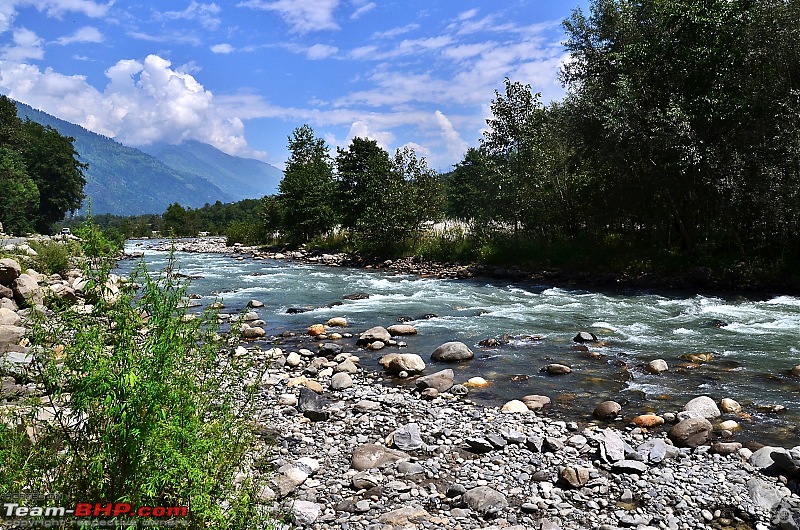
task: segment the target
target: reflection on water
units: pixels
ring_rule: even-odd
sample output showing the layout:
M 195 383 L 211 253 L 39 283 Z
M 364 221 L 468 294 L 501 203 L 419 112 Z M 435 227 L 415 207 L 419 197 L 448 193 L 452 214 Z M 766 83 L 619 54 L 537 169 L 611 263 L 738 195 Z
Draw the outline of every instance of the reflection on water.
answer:
M 744 405 L 746 414 L 736 418 L 744 427 L 739 439 L 751 438 L 797 445 L 795 426 L 800 418 L 800 380 L 789 377 L 788 370 L 800 363 L 800 299 L 781 295 L 760 300 L 733 297 L 639 293 L 618 294 L 569 290 L 550 286 L 483 280 L 441 280 L 374 271 L 325 267 L 274 261 L 239 260 L 219 254 L 182 254 L 177 254 L 179 271 L 193 278 L 190 291 L 201 295 L 202 306 L 221 299 L 230 313 L 240 311 L 251 298 L 266 303 L 259 311 L 270 335 L 301 330 L 334 316 L 347 317 L 354 333 L 376 325 L 386 326 L 408 318 L 420 334 L 405 338 L 408 353 L 419 353 L 425 360 L 439 344 L 453 339 L 467 343 L 477 354 L 472 362 L 454 367 L 458 378 L 481 376 L 491 381 L 490 387 L 470 391 L 474 400 L 501 401 L 529 394 L 544 394 L 553 397 L 553 414 L 585 420 L 599 401 L 612 398 L 623 403 L 626 419 L 647 411 L 663 412 L 679 410 L 687 400 L 704 393 L 718 400 L 730 396 Z M 166 266 L 167 253 L 144 249 L 141 242 L 129 242 L 129 250 L 145 250 L 145 262 L 152 271 Z M 577 349 L 571 338 L 582 329 L 596 334 L 603 344 Z M 548 376 L 539 371 L 544 365 L 555 362 L 570 365 L 574 372 L 564 376 Z M 655 376 L 643 370 L 645 363 L 661 357 L 670 365 L 670 372 Z M 494 348 L 478 346 L 480 340 L 507 335 L 513 340 Z M 681 355 L 710 352 L 713 360 L 704 363 L 681 359 Z M 360 352 L 364 366 L 377 369 L 378 353 Z M 788 407 L 782 414 L 765 412 L 758 407 L 777 404 Z M 342 296 L 356 292 L 370 293 L 368 299 L 346 300 Z M 290 315 L 285 312 L 291 307 L 312 307 L 312 311 Z M 130 260 L 119 264 L 122 274 L 130 270 L 136 263 Z M 542 340 L 512 339 L 536 334 Z

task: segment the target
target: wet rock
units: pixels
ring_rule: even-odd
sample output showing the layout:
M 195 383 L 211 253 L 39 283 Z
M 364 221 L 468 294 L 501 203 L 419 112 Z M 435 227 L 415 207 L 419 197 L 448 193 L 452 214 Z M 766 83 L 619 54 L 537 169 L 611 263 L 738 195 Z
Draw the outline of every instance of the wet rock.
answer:
M 324 325 L 320 324 L 313 324 L 307 328 L 307 333 L 313 337 L 325 334 L 325 330 Z
M 578 343 L 597 342 L 598 340 L 597 336 L 590 332 L 582 331 L 577 334 L 573 339 L 574 342 Z
M 328 320 L 325 325 L 329 327 L 347 327 L 348 323 L 346 319 L 342 317 L 335 317 Z
M 728 420 L 721 422 L 718 426 L 718 430 L 733 432 L 737 431 L 741 428 L 738 422 L 734 420 Z
M 249 308 L 259 308 L 264 307 L 264 303 L 258 300 L 253 299 L 253 300 L 248 301 L 247 306 Z
M 317 355 L 331 358 L 339 354 L 343 351 L 343 347 L 341 345 L 331 342 L 322 342 L 318 348 Z
M 721 402 L 720 407 L 722 412 L 729 413 L 738 413 L 742 411 L 742 406 L 736 401 L 730 398 L 724 398 Z
M 414 326 L 403 324 L 394 324 L 396 325 L 388 326 L 387 330 L 391 336 L 410 335 L 417 335 L 417 330 Z
M 800 377 L 800 365 L 797 365 L 791 369 L 791 375 L 795 377 Z
M 370 297 L 369 293 L 361 292 L 356 292 L 358 293 L 353 293 L 345 295 L 342 298 L 346 300 L 360 300 L 367 299 Z
M 684 411 L 696 414 L 707 419 L 714 419 L 721 416 L 721 412 L 713 399 L 707 396 L 699 396 L 689 401 L 684 407 Z
M 440 392 L 444 392 L 450 389 L 454 383 L 454 373 L 452 369 L 447 369 L 432 374 L 420 377 L 416 380 L 415 384 L 418 390 L 434 389 Z
M 403 451 L 409 451 L 423 447 L 424 443 L 421 437 L 419 426 L 417 423 L 408 423 L 392 433 L 394 445 L 399 449 Z
M 652 374 L 660 374 L 668 371 L 669 368 L 665 360 L 661 359 L 657 359 L 649 362 L 645 367 L 646 371 Z
M 474 358 L 474 353 L 462 342 L 453 341 L 445 343 L 436 348 L 431 355 L 431 358 L 436 361 L 445 362 L 461 362 Z
M 542 370 L 551 375 L 563 375 L 571 373 L 572 369 L 568 366 L 561 364 L 555 363 L 551 363 L 544 367 Z
M 668 434 L 669 438 L 678 446 L 694 448 L 707 443 L 711 436 L 712 430 L 712 425 L 707 419 L 699 418 L 688 418 L 681 421 L 672 427 Z
M 379 350 L 383 349 L 386 345 L 387 344 L 382 341 L 376 340 L 366 345 L 366 348 L 372 350 Z
M 506 413 L 526 413 L 531 412 L 527 405 L 523 402 L 519 400 L 512 400 L 503 405 L 501 412 Z
M 632 420 L 632 423 L 639 427 L 647 428 L 651 428 L 659 426 L 664 424 L 665 422 L 664 418 L 660 416 L 652 414 L 648 414 L 644 415 L 640 415 L 636 417 Z
M 718 442 L 712 444 L 711 448 L 711 452 L 717 454 L 726 455 L 730 455 L 738 452 L 742 448 L 742 444 L 738 442 Z
M 621 405 L 614 401 L 605 401 L 597 405 L 593 412 L 594 417 L 604 421 L 611 421 L 615 419 L 621 411 Z
M 247 327 L 242 330 L 242 336 L 246 339 L 256 339 L 261 338 L 266 336 L 266 331 L 260 327 L 257 326 L 253 327 Z
M 399 354 L 394 353 L 383 356 L 378 362 L 383 366 L 385 370 L 393 374 L 398 374 L 404 371 L 408 374 L 420 373 L 425 370 L 426 365 L 421 357 L 416 354 Z
M 697 364 L 705 363 L 713 361 L 714 356 L 710 353 L 704 352 L 703 353 L 687 354 L 681 355 L 680 358 L 689 362 Z
M 391 336 L 385 328 L 380 326 L 376 326 L 371 328 L 360 334 L 357 344 L 360 345 L 366 345 L 378 341 L 386 343 L 391 340 Z
M 468 490 L 464 495 L 464 501 L 468 507 L 484 517 L 495 516 L 504 509 L 508 507 L 508 502 L 505 495 L 487 486 L 481 486 Z
M 549 397 L 540 395 L 526 395 L 521 400 L 530 410 L 535 411 L 540 410 L 551 403 L 551 399 Z
M 354 449 L 351 462 L 352 468 L 361 471 L 382 468 L 397 462 L 410 460 L 410 456 L 406 453 L 377 444 L 365 444 L 359 446 Z
M 313 311 L 313 307 L 290 307 L 286 309 L 286 314 L 299 314 Z
M 796 475 L 800 474 L 800 446 L 788 450 L 774 451 L 771 454 L 773 461 L 783 470 L 791 475 Z
M 471 377 L 465 384 L 465 386 L 475 388 L 481 388 L 489 386 L 489 382 L 482 377 Z

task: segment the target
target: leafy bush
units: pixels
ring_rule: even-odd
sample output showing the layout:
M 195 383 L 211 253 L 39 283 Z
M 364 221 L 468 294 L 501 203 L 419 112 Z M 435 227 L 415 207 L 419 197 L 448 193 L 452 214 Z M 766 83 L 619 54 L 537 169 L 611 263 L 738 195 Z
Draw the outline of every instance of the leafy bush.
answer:
M 42 402 L 20 407 L 14 417 L 0 422 L 0 493 L 28 491 L 96 502 L 125 502 L 135 506 L 188 506 L 187 528 L 264 528 L 268 510 L 253 499 L 261 484 L 261 477 L 248 466 L 256 442 L 247 418 L 253 417 L 255 384 L 261 376 L 246 357 L 236 356 L 218 332 L 216 315 L 210 311 L 197 318 L 188 318 L 182 301 L 187 289 L 174 275 L 172 258 L 168 267 L 160 274 L 152 275 L 142 268 L 130 279 L 143 285 L 140 294 L 125 288 L 119 297 L 105 296 L 109 270 L 89 271 L 98 301 L 90 315 L 66 309 L 36 323 L 29 334 L 35 356 L 29 376 L 46 390 Z M 242 473 L 251 476 L 239 487 L 233 478 Z M 33 421 L 49 410 L 52 421 Z
M 31 242 L 31 246 L 37 253 L 33 260 L 33 268 L 38 272 L 45 274 L 60 274 L 62 275 L 72 267 L 71 260 L 71 256 L 75 255 L 78 250 L 66 242 L 52 241 L 47 242 Z
M 226 229 L 225 234 L 229 245 L 237 243 L 247 246 L 254 246 L 262 244 L 266 242 L 264 233 L 258 225 L 247 221 L 234 221 Z

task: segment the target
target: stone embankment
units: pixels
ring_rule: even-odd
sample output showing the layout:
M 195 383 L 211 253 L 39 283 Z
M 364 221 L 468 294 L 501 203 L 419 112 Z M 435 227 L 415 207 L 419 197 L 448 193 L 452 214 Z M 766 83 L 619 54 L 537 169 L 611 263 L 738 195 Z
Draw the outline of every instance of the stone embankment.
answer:
M 265 351 L 251 346 L 247 353 L 272 366 L 260 380 L 260 433 L 278 444 L 269 462 L 278 471 L 260 497 L 263 502 L 274 500 L 291 514 L 297 525 L 318 529 L 455 529 L 500 528 L 527 529 L 740 529 L 797 528 L 800 523 L 800 448 L 745 448 L 718 424 L 722 408 L 727 412 L 736 406 L 729 398 L 719 404 L 705 395 L 688 402 L 683 410 L 641 416 L 628 426 L 618 421 L 619 405 L 611 401 L 598 404 L 594 422 L 580 424 L 549 419 L 547 396 L 523 396 L 500 407 L 482 407 L 469 400 L 470 387 L 486 384 L 480 377 L 461 382 L 451 368 L 433 372 L 421 355 L 393 351 L 403 337 L 378 326 L 356 335 L 349 332 L 342 317 L 309 326 L 306 331 L 269 338 L 269 344 L 284 343 Z M 468 361 L 470 349 L 460 343 L 447 343 L 430 354 L 430 363 Z M 385 372 L 376 374 L 359 368 L 365 356 L 379 356 Z M 407 378 L 404 386 L 385 385 L 389 377 Z M 409 325 L 394 332 L 414 333 Z

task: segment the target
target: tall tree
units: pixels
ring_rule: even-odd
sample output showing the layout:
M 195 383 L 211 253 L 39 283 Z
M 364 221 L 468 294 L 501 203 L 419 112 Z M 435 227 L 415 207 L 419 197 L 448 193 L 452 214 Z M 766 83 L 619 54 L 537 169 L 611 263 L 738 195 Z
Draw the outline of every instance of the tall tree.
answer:
M 23 126 L 25 137 L 25 144 L 22 154 L 28 173 L 35 183 L 39 191 L 40 199 L 39 209 L 35 222 L 36 228 L 41 232 L 47 232 L 52 224 L 63 219 L 65 214 L 79 209 L 85 196 L 83 189 L 86 183 L 83 171 L 87 166 L 78 160 L 79 155 L 73 147 L 74 138 L 63 136 L 51 127 L 26 120 Z
M 392 162 L 387 151 L 380 147 L 375 140 L 356 137 L 351 142 L 347 149 L 337 148 L 336 166 L 339 190 L 339 202 L 343 227 L 356 230 L 359 219 L 375 200 L 381 197 L 381 193 L 391 179 Z
M 5 146 L 0 146 L 0 219 L 3 223 L 5 231 L 15 234 L 22 234 L 33 231 L 35 218 L 39 207 L 39 192 L 36 185 L 26 172 L 24 163 L 19 153 Z
M 295 129 L 289 139 L 288 147 L 290 152 L 283 178 L 279 185 L 283 232 L 294 242 L 306 242 L 313 236 L 323 234 L 333 228 L 337 221 L 333 203 L 335 196 L 335 187 L 332 162 L 328 147 L 323 139 L 317 138 L 309 125 Z

